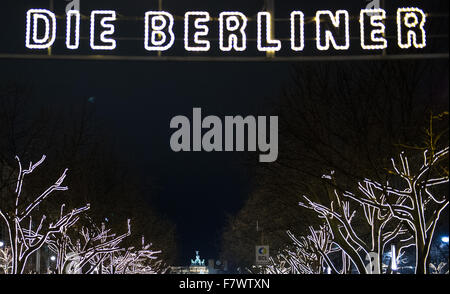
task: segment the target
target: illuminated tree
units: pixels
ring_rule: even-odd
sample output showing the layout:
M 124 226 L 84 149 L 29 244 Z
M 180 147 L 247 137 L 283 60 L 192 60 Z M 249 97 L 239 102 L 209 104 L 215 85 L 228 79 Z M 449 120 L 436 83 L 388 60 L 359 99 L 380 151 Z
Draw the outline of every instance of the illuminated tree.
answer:
M 398 162 L 392 159 L 393 169 L 392 173 L 404 182 L 399 185 L 394 185 L 387 183 L 383 185 L 374 181 L 366 180 L 366 194 L 367 198 L 359 200 L 370 206 L 382 210 L 390 211 L 392 216 L 406 224 L 414 233 L 414 243 L 416 250 L 416 273 L 424 274 L 428 272 L 427 261 L 436 226 L 441 214 L 449 203 L 447 191 L 439 195 L 440 191 L 435 188 L 449 182 L 448 172 L 441 173 L 437 166 L 448 158 L 449 146 L 441 150 L 430 154 L 430 150 L 423 151 L 423 165 L 414 168 L 405 153 L 400 154 Z M 375 191 L 383 192 L 383 197 L 381 200 L 373 195 Z M 350 195 L 354 200 L 360 199 Z
M 103 222 L 100 228 L 94 224 L 91 224 L 92 229 L 83 226 L 79 232 L 73 232 L 63 231 L 50 238 L 47 243 L 49 247 L 57 256 L 56 265 L 56 272 L 59 274 L 90 274 L 94 273 L 101 274 L 152 274 L 165 272 L 162 266 L 162 260 L 158 260 L 157 255 L 162 252 L 150 250 L 151 244 L 146 245 L 142 242 L 142 248 L 138 249 L 134 247 L 124 248 L 122 244 L 125 239 L 131 235 L 131 231 L 130 220 L 128 220 L 127 227 L 127 232 L 118 236 L 107 229 Z M 75 234 L 78 238 L 71 237 Z
M 290 231 L 286 232 L 293 242 L 293 246 L 289 246 L 277 254 L 273 257 L 270 257 L 270 265 L 264 267 L 264 273 L 269 274 L 322 274 L 324 266 L 333 266 L 329 258 L 329 254 L 336 252 L 331 241 L 331 236 L 327 226 L 321 226 L 319 230 L 314 230 L 314 228 L 310 226 L 310 236 L 297 238 Z
M 424 151 L 422 165 L 414 168 L 405 153 L 401 153 L 399 163 L 392 159 L 393 170 L 388 172 L 401 180 L 393 178 L 391 183 L 387 182 L 383 184 L 367 179 L 359 184 L 360 193 L 356 194 L 348 192 L 341 193 L 336 189 L 332 189 L 329 206 L 310 200 L 308 196 L 303 196 L 304 201 L 299 204 L 316 212 L 324 219 L 332 232 L 333 240 L 350 258 L 360 273 L 381 272 L 381 257 L 385 249 L 386 244 L 395 240 L 396 244 L 400 244 L 398 249 L 399 253 L 404 249 L 414 245 L 416 249 L 416 273 L 427 273 L 427 260 L 435 228 L 442 212 L 448 205 L 448 197 L 445 191 L 441 197 L 436 196 L 438 186 L 448 183 L 448 173 L 444 168 L 443 173 L 438 167 L 448 156 L 449 147 L 429 155 L 429 150 Z M 370 229 L 370 237 L 363 237 L 354 226 L 361 225 L 355 221 L 355 217 L 363 208 L 364 218 Z M 368 270 L 365 260 L 375 263 Z M 371 253 L 375 253 L 375 260 Z
M 68 187 L 62 186 L 67 172 L 67 168 L 62 174 L 56 182 L 33 200 L 29 201 L 22 200 L 24 198 L 23 191 L 24 177 L 32 173 L 44 162 L 46 157 L 44 156 L 34 165 L 31 161 L 27 169 L 23 169 L 20 159 L 16 156 L 19 169 L 16 186 L 14 192 L 15 202 L 12 211 L 5 211 L 0 207 L 0 215 L 7 227 L 12 260 L 10 273 L 15 274 L 21 274 L 23 273 L 29 257 L 43 246 L 48 240 L 51 235 L 65 230 L 78 221 L 78 215 L 83 212 L 89 210 L 89 205 L 73 210 L 65 214 L 61 213 L 60 217 L 55 221 L 49 221 L 45 215 L 40 216 L 40 221 L 37 223 L 33 223 L 32 214 L 36 209 L 56 191 L 67 191 Z
M 366 242 L 359 237 L 354 228 L 354 218 L 356 214 L 356 210 L 352 210 L 350 201 L 346 201 L 340 193 L 335 188 L 329 193 L 330 199 L 330 203 L 327 205 L 310 200 L 307 196 L 303 196 L 304 200 L 300 205 L 306 208 L 313 210 L 318 214 L 320 218 L 324 219 L 332 235 L 332 240 L 348 255 L 355 265 L 360 273 L 366 273 L 365 263 L 364 261 L 366 256 L 369 256 L 370 251 Z M 342 272 L 346 272 L 347 266 L 343 266 Z
M 67 273 L 85 273 L 125 274 L 136 273 L 142 274 L 155 273 L 162 273 L 166 271 L 162 261 L 155 256 L 162 252 L 150 250 L 151 244 L 142 244 L 142 248 L 138 249 L 132 247 L 124 248 L 122 244 L 123 240 L 131 235 L 130 219 L 128 221 L 127 230 L 124 234 L 117 236 L 103 224 L 99 227 L 95 226 L 92 221 L 90 227 L 82 226 L 78 231 L 74 225 L 80 220 L 80 214 L 90 209 L 89 205 L 67 212 L 63 203 L 55 222 L 48 220 L 47 215 L 41 215 L 39 223 L 33 222 L 33 217 L 37 217 L 40 205 L 57 191 L 68 191 L 67 187 L 63 185 L 67 172 L 67 168 L 55 183 L 34 199 L 27 190 L 25 193 L 23 187 L 25 176 L 31 174 L 46 160 L 45 155 L 36 164 L 31 163 L 27 169 L 23 169 L 21 162 L 17 156 L 19 170 L 14 195 L 15 196 L 13 210 L 0 207 L 0 215 L 7 228 L 9 241 L 0 252 L 0 266 L 3 272 L 11 274 L 23 274 L 29 257 L 46 244 L 56 255 L 56 272 L 60 274 Z
M 9 247 L 3 247 L 5 248 L 0 248 L 0 274 L 8 274 L 11 272 L 12 268 L 12 258 L 11 251 Z
M 142 247 L 140 248 L 130 247 L 125 250 L 116 251 L 109 254 L 109 260 L 107 260 L 106 265 L 103 269 L 104 273 L 111 274 L 153 274 L 164 273 L 168 270 L 163 264 L 162 260 L 157 260 L 158 258 L 156 255 L 161 253 L 161 251 L 154 251 L 149 248 L 153 245 L 151 244 L 145 244 L 144 238 L 142 238 Z
M 449 274 L 448 263 L 441 262 L 440 264 L 436 265 L 430 263 L 430 269 L 431 269 L 430 273 L 433 274 Z
M 78 238 L 74 243 L 66 230 L 53 235 L 47 242 L 50 249 L 55 253 L 57 258 L 56 263 L 56 273 L 61 274 L 81 273 L 88 274 L 98 271 L 98 268 L 102 266 L 104 262 L 111 253 L 122 250 L 124 250 L 118 245 L 127 237 L 131 234 L 130 223 L 128 220 L 127 232 L 119 236 L 111 233 L 109 229 L 107 229 L 103 223 L 100 228 L 92 224 L 93 230 L 83 226 L 78 233 Z
M 45 161 L 45 172 L 36 172 L 26 180 L 26 187 L 23 197 L 33 197 L 33 191 L 42 187 L 42 183 L 54 183 L 54 172 L 59 172 L 61 166 L 70 168 L 70 176 L 63 182 L 71 189 L 63 192 L 64 200 L 57 196 L 39 206 L 39 211 L 52 219 L 60 214 L 60 204 L 65 203 L 65 209 L 81 207 L 90 202 L 89 214 L 99 226 L 108 217 L 108 227 L 114 232 L 120 232 L 127 219 L 132 217 L 133 233 L 127 240 L 140 245 L 140 237 L 144 235 L 165 250 L 160 257 L 171 264 L 176 257 L 175 225 L 167 219 L 161 216 L 148 202 L 145 195 L 141 192 L 149 181 L 139 181 L 135 170 L 126 167 L 125 163 L 120 160 L 114 144 L 110 144 L 108 135 L 97 133 L 95 122 L 95 105 L 83 97 L 79 97 L 69 103 L 65 103 L 53 111 L 44 105 L 40 106 L 34 103 L 35 92 L 25 84 L 7 83 L 0 83 L 0 206 L 3 211 L 13 211 L 15 199 L 11 197 L 17 181 L 15 154 L 22 158 L 32 158 L 36 154 L 52 154 L 52 161 Z M 6 236 L 6 225 L 4 231 Z

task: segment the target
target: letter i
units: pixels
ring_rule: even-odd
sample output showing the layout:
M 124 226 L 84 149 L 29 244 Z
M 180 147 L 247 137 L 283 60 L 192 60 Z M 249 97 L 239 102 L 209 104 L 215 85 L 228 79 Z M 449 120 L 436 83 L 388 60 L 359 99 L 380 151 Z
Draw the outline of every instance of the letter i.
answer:
M 66 37 L 66 44 L 67 48 L 72 50 L 77 49 L 79 48 L 80 36 L 80 12 L 75 10 L 71 10 L 67 12 Z M 72 19 L 75 18 L 75 20 Z

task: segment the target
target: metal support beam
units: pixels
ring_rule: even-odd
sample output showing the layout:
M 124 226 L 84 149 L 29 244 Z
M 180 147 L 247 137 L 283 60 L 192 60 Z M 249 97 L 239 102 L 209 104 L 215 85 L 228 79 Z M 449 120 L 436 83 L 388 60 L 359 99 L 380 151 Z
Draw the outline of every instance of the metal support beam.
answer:
M 380 0 L 380 8 L 382 9 L 386 9 L 385 5 L 385 1 L 384 0 Z M 383 49 L 383 55 L 387 55 L 387 49 L 385 49 L 387 48 Z M 386 25 L 386 20 L 385 21 L 384 19 L 383 24 Z M 386 33 L 385 31 L 384 36 Z
M 270 34 L 270 38 L 273 39 L 275 38 L 275 0 L 265 0 L 266 11 L 270 13 L 271 15 L 271 21 L 270 25 L 271 27 Z M 275 56 L 275 51 L 270 51 L 266 53 L 266 56 L 269 58 L 274 58 Z
M 158 10 L 161 11 L 162 11 L 163 7 L 163 0 L 158 0 Z M 162 56 L 162 51 L 158 51 L 157 53 L 159 58 L 160 57 Z
M 156 56 L 128 56 L 106 55 L 62 55 L 26 54 L 0 54 L 0 59 L 21 60 L 50 60 L 81 61 L 142 61 L 140 62 L 148 61 L 152 62 L 156 61 L 179 62 L 262 62 L 275 62 L 281 63 L 286 62 L 290 63 L 301 62 L 328 62 L 351 61 L 384 60 L 420 60 L 449 59 L 449 53 L 441 53 L 437 54 L 400 54 L 388 55 L 360 55 L 338 56 L 305 56 L 283 57 L 280 56 L 272 58 L 260 57 L 244 57 L 204 56 L 164 56 L 160 57 Z
M 54 11 L 54 0 L 49 0 L 49 9 L 50 11 Z M 48 55 L 52 55 L 52 47 L 49 47 L 48 50 Z

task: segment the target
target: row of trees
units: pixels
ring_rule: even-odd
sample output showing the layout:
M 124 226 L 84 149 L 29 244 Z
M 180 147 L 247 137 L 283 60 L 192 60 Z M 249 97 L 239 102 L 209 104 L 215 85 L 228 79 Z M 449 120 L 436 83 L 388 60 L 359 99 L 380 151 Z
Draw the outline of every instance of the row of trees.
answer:
M 383 273 L 382 261 L 387 252 L 395 261 L 406 254 L 405 250 L 411 246 L 415 248 L 415 273 L 425 274 L 429 272 L 429 254 L 436 226 L 443 211 L 447 208 L 449 203 L 448 196 L 448 159 L 449 147 L 433 152 L 431 147 L 424 152 L 421 165 L 414 164 L 404 153 L 400 154 L 398 161 L 392 159 L 393 167 L 387 172 L 393 176 L 386 184 L 367 179 L 358 184 L 359 190 L 355 193 L 338 191 L 333 176 L 323 176 L 331 181 L 327 188 L 328 201 L 323 201 L 324 197 L 304 196 L 300 205 L 315 212 L 325 222 L 318 231 L 311 227 L 309 236 L 298 239 L 288 232 L 288 234 L 293 241 L 293 249 L 285 249 L 271 260 L 271 265 L 264 270 L 270 273 L 321 273 L 325 267 L 332 273 L 347 274 L 354 268 L 360 273 Z M 393 269 L 388 267 L 385 272 Z
M 74 247 L 82 236 L 78 232 L 82 232 L 83 227 L 89 228 L 89 232 L 99 235 L 103 222 L 110 232 L 127 232 L 126 223 L 131 218 L 132 229 L 127 236 L 121 240 L 120 248 L 132 248 L 136 250 L 148 247 L 142 243 L 142 235 L 165 250 L 157 256 L 171 265 L 176 259 L 177 251 L 174 225 L 152 207 L 151 198 L 151 179 L 141 177 L 130 171 L 123 163 L 125 159 L 115 148 L 114 136 L 97 120 L 96 101 L 72 97 L 68 97 L 62 101 L 40 96 L 35 100 L 37 94 L 30 85 L 11 83 L 0 84 L 0 209 L 14 214 L 16 202 L 13 196 L 17 180 L 17 161 L 13 158 L 33 159 L 45 154 L 53 160 L 45 163 L 46 172 L 34 173 L 27 175 L 26 193 L 22 193 L 21 201 L 33 203 L 32 195 L 41 195 L 42 183 L 54 182 L 55 177 L 59 179 L 61 166 L 70 168 L 70 177 L 64 178 L 64 182 L 72 189 L 64 191 L 65 198 L 54 197 L 51 201 L 45 201 L 35 208 L 36 213 L 46 216 L 46 220 L 62 218 L 61 207 L 84 207 L 90 202 L 88 218 L 84 210 L 68 232 Z M 0 218 L 0 240 L 7 240 L 7 225 Z M 11 254 L 9 246 L 1 254 Z M 41 220 L 33 216 L 33 224 Z M 46 243 L 46 247 L 55 248 Z M 129 251 L 128 256 L 135 255 Z
M 14 205 L 10 210 L 0 207 L 0 216 L 6 225 L 8 241 L 0 250 L 0 265 L 6 274 L 24 274 L 30 257 L 46 245 L 55 255 L 56 268 L 55 272 L 59 274 L 76 273 L 126 274 L 130 273 L 149 274 L 166 272 L 165 266 L 157 256 L 162 251 L 155 251 L 150 248 L 152 244 L 145 244 L 144 237 L 140 248 L 126 247 L 123 241 L 131 235 L 131 225 L 128 219 L 127 231 L 120 235 L 114 234 L 103 222 L 99 228 L 85 213 L 91 208 L 89 204 L 66 211 L 65 203 L 61 205 L 59 215 L 55 217 L 49 217 L 39 211 L 39 207 L 44 206 L 50 198 L 59 192 L 68 191 L 68 187 L 63 184 L 68 172 L 67 168 L 53 184 L 36 197 L 30 195 L 24 185 L 25 178 L 37 170 L 44 162 L 47 157 L 43 156 L 37 163 L 30 162 L 28 167 L 23 167 L 20 159 L 16 157 L 18 164 L 18 174 L 12 196 Z M 83 218 L 88 221 L 86 225 L 79 221 Z
M 369 272 L 369 261 L 374 260 L 379 270 L 392 244 L 396 245 L 397 257 L 403 254 L 402 261 L 407 256 L 417 272 L 428 272 L 427 260 L 435 229 L 439 224 L 445 230 L 445 221 L 448 217 L 448 65 L 432 61 L 366 62 L 347 64 L 304 64 L 293 68 L 292 81 L 283 94 L 275 101 L 280 121 L 280 156 L 275 164 L 255 167 L 255 188 L 241 211 L 230 219 L 223 236 L 222 256 L 238 267 L 251 269 L 254 262 L 254 245 L 270 245 L 274 262 L 285 266 L 272 268 L 274 272 L 318 273 L 329 267 L 332 272 L 347 273 L 351 271 Z M 306 260 L 302 264 L 294 260 Z

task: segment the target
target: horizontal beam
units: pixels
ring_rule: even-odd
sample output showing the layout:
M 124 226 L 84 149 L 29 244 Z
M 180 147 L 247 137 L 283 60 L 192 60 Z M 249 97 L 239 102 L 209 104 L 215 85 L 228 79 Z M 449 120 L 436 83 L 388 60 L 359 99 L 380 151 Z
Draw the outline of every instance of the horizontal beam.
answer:
M 298 62 L 343 61 L 385 60 L 413 60 L 436 59 L 449 59 L 449 53 L 441 53 L 439 54 L 409 54 L 387 55 L 357 55 L 335 56 L 302 56 L 282 57 L 280 56 L 272 58 L 262 57 L 236 57 L 214 56 L 128 56 L 106 55 L 65 55 L 7 54 L 0 54 L 0 59 L 31 60 L 50 60 L 83 61 L 141 61 L 159 62 L 163 61 L 174 62 L 276 62 Z

